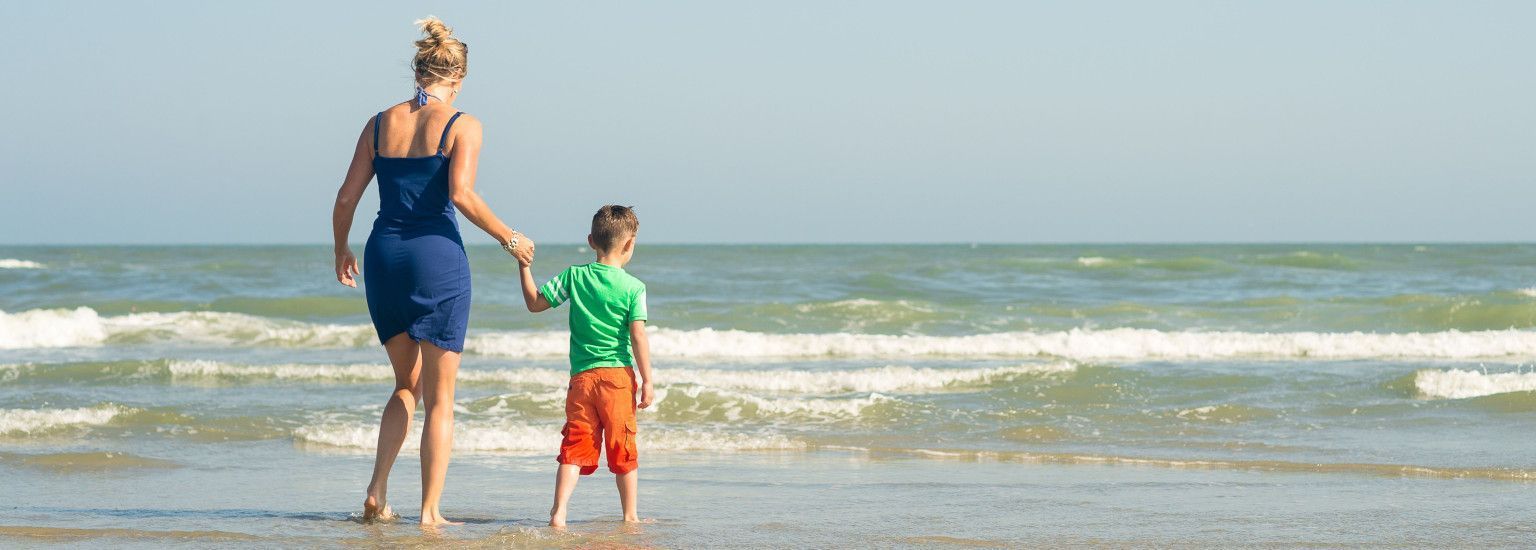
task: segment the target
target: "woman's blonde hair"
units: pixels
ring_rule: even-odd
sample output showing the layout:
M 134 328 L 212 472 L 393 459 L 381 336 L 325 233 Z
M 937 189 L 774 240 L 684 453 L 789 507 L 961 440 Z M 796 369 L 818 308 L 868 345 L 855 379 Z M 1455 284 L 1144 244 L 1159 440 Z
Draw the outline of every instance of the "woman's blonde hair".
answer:
M 416 81 L 422 86 L 443 82 L 455 82 L 463 79 L 467 73 L 467 44 L 452 36 L 452 30 L 441 20 L 434 16 L 429 17 L 414 22 L 426 36 L 415 42 L 418 49 L 412 63 Z

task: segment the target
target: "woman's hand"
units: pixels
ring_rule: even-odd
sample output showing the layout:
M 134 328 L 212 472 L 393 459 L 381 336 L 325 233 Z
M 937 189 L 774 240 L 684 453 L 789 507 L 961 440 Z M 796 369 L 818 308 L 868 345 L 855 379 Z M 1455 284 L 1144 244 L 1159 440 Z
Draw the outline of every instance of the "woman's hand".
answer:
M 512 254 L 518 262 L 520 266 L 530 266 L 534 258 L 535 252 L 535 242 L 530 238 L 518 232 L 514 231 L 513 236 L 517 241 L 517 246 L 513 249 Z
M 347 286 L 354 288 L 357 286 L 354 278 L 359 272 L 356 259 L 349 247 L 336 252 L 335 259 L 335 272 L 338 282 Z

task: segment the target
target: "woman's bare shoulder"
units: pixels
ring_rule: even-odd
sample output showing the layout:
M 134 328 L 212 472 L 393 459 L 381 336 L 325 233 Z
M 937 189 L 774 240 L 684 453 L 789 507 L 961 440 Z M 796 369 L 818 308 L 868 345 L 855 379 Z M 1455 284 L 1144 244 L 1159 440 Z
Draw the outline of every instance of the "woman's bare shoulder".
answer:
M 477 133 L 482 130 L 482 124 L 479 119 L 467 113 L 461 113 L 454 126 L 455 131 L 472 131 Z

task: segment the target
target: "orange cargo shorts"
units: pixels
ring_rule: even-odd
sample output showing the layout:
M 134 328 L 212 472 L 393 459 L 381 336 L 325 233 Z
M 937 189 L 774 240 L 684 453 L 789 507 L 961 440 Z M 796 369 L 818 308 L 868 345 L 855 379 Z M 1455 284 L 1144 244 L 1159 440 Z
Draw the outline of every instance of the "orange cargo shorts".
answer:
M 582 372 L 571 378 L 566 401 L 566 422 L 562 430 L 563 439 L 557 461 L 561 463 L 581 466 L 580 475 L 589 475 L 596 471 L 601 451 L 606 450 L 608 469 L 615 474 L 625 474 L 638 468 L 638 454 L 636 446 L 636 375 L 631 367 L 599 367 Z

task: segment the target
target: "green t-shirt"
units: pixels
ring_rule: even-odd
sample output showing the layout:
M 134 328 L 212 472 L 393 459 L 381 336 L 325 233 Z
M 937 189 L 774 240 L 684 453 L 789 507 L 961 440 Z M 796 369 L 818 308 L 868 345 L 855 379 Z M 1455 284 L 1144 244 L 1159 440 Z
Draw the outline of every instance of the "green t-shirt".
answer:
M 647 320 L 646 289 L 643 283 L 620 268 L 594 262 L 588 264 L 571 266 L 546 283 L 538 290 L 553 308 L 571 301 L 569 317 L 571 376 L 593 368 L 633 366 L 632 350 L 629 333 L 630 322 Z

